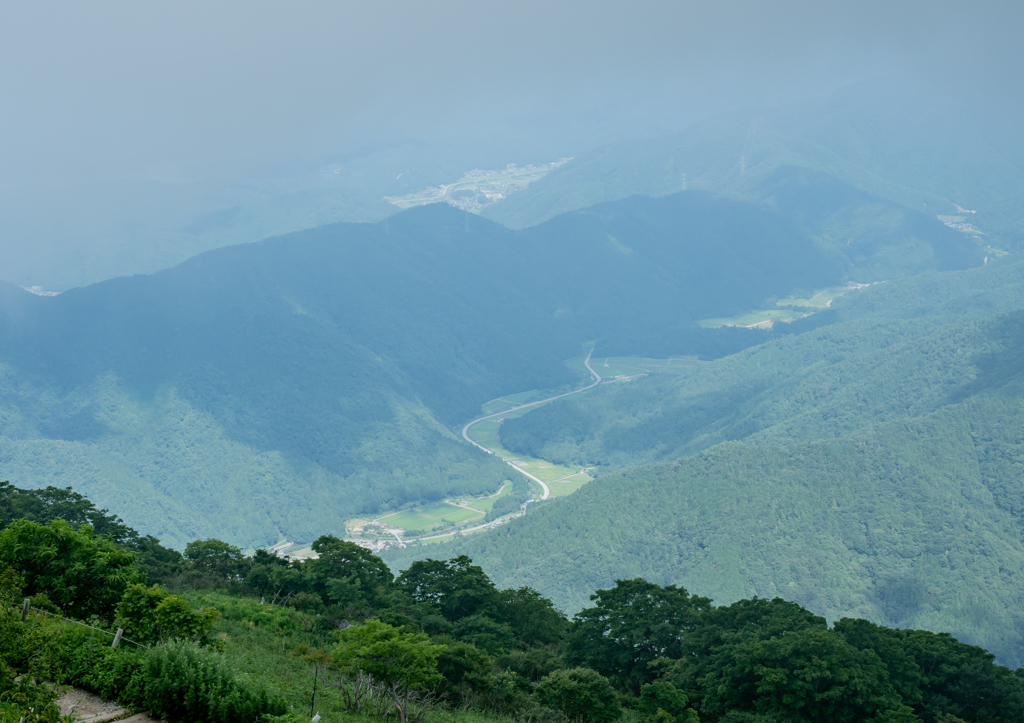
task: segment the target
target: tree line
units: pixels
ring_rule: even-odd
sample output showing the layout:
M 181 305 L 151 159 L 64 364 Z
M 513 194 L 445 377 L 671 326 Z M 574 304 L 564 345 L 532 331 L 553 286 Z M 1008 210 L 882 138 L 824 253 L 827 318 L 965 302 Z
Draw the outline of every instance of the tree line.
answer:
M 10 690 L 26 686 L 24 674 L 51 675 L 113 694 L 132 695 L 168 720 L 248 720 L 285 713 L 271 692 L 246 688 L 218 665 L 217 610 L 193 608 L 182 596 L 184 590 L 217 588 L 270 608 L 291 610 L 320 635 L 312 653 L 344 691 L 347 709 L 365 714 L 395 715 L 398 720 L 421 720 L 437 705 L 474 710 L 508 720 L 652 723 L 779 723 L 792 721 L 974 723 L 1019 720 L 1024 709 L 1024 671 L 998 666 L 986 651 L 928 631 L 891 629 L 862 620 L 842 619 L 832 625 L 793 602 L 755 598 L 721 606 L 674 585 L 661 586 L 641 579 L 621 580 L 591 596 L 591 604 L 571 619 L 531 588 L 499 589 L 469 557 L 417 561 L 396 576 L 379 557 L 354 544 L 326 534 L 314 542 L 315 559 L 295 560 L 259 550 L 251 555 L 217 539 L 191 542 L 182 553 L 164 548 L 146 551 L 133 530 L 72 492 L 18 490 L 7 485 L 0 496 L 0 569 L 3 573 L 5 643 L 0 649 L 0 682 Z M 67 649 L 51 649 L 41 661 L 39 642 L 20 627 L 19 596 L 30 597 L 34 607 L 126 631 L 148 651 L 101 649 L 66 633 Z M 178 680 L 202 689 L 193 660 L 238 704 L 218 714 L 211 699 L 204 708 L 180 709 Z M 144 690 L 164 691 L 160 700 L 148 701 Z M 36 519 L 9 517 L 22 510 Z

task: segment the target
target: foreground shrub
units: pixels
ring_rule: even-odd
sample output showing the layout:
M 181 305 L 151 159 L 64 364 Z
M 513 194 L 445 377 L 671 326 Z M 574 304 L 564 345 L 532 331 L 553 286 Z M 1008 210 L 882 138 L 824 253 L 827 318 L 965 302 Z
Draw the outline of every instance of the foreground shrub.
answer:
M 57 693 L 51 688 L 26 679 L 16 680 L 14 672 L 0 660 L 0 721 L 17 721 L 21 723 L 39 722 L 46 723 L 58 723 L 60 715 L 56 701 Z
M 609 723 L 618 719 L 622 713 L 615 691 L 607 679 L 595 671 L 588 668 L 575 668 L 567 670 L 558 670 L 543 678 L 535 687 L 537 697 L 543 705 L 561 712 L 570 720 L 585 723 Z
M 282 699 L 269 696 L 264 689 L 255 689 L 237 680 L 218 653 L 201 649 L 197 644 L 189 642 L 173 642 L 146 650 L 126 648 L 111 649 L 108 640 L 71 627 L 52 638 L 47 648 L 49 668 L 55 682 L 78 686 L 137 710 L 143 710 L 166 721 L 217 723 L 254 723 L 263 715 L 282 715 L 288 711 Z
M 218 654 L 200 649 L 197 644 L 186 642 L 172 642 L 165 645 L 153 648 L 146 653 L 142 673 L 145 684 L 143 707 L 154 716 L 168 720 L 185 721 L 204 721 L 208 723 L 252 723 L 264 715 L 283 715 L 288 711 L 282 699 L 269 697 L 264 689 L 254 690 L 236 680 L 233 674 Z
M 434 702 L 434 689 L 443 679 L 437 668 L 437 660 L 446 647 L 433 644 L 427 636 L 421 633 L 408 633 L 375 619 L 370 619 L 363 624 L 345 629 L 338 634 L 339 643 L 332 655 L 335 663 L 344 675 L 364 674 L 390 698 L 399 723 L 404 723 L 411 718 L 420 719 Z
M 185 639 L 205 644 L 220 613 L 208 607 L 193 611 L 187 600 L 170 594 L 157 585 L 148 588 L 140 584 L 129 586 L 117 607 L 117 620 L 126 637 L 137 642 L 148 644 L 175 639 Z
M 63 520 L 57 519 L 45 525 L 18 519 L 0 533 L 0 567 L 13 569 L 23 578 L 25 594 L 32 596 L 43 593 L 57 606 L 74 617 L 84 619 L 94 615 L 110 619 L 119 600 L 128 586 L 145 581 L 145 575 L 135 564 L 134 554 L 117 546 L 107 538 L 95 536 L 87 525 L 76 529 Z
M 138 702 L 145 685 L 142 673 L 142 666 L 145 650 L 130 647 L 127 643 L 117 650 L 110 648 L 110 638 L 98 636 L 87 629 L 72 625 L 59 623 L 50 625 L 53 632 L 44 652 L 46 666 L 54 682 L 85 688 L 105 698 L 117 700 L 126 705 L 145 706 Z

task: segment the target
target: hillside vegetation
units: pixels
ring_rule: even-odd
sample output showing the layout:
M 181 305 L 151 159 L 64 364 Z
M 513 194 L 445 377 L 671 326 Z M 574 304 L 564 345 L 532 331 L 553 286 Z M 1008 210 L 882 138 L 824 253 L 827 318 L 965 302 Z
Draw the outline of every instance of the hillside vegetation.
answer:
M 628 382 L 604 385 L 585 397 L 561 400 L 501 426 L 502 443 L 511 449 L 570 464 L 603 465 L 606 473 L 568 499 L 547 503 L 501 530 L 452 543 L 451 554 L 470 554 L 502 584 L 531 584 L 569 611 L 585 606 L 588 590 L 618 578 L 642 575 L 661 584 L 679 584 L 724 604 L 748 596 L 784 596 L 831 620 L 853 614 L 887 625 L 947 631 L 996 651 L 1014 666 L 1024 660 L 1024 620 L 1019 617 L 1024 589 L 1014 572 L 1024 563 L 1020 440 L 1024 437 L 1024 396 L 1019 361 L 1024 355 L 1024 311 L 988 316 L 886 318 L 872 311 L 902 297 L 895 283 L 874 287 L 837 309 L 832 319 L 848 319 L 797 335 L 780 336 L 728 358 Z M 1016 304 L 1020 265 L 969 275 L 939 275 L 916 284 L 944 288 L 944 302 L 977 312 L 995 303 Z M 414 549 L 391 555 L 397 565 L 429 552 Z
M 713 313 L 736 313 L 763 300 L 842 279 L 844 262 L 776 212 L 696 192 L 659 199 L 631 199 L 568 216 L 520 233 L 441 205 L 414 209 L 379 224 L 342 224 L 203 254 L 162 273 L 113 280 L 43 299 L 6 285 L 0 296 L 0 461 L 6 474 L 35 486 L 74 484 L 145 531 L 174 544 L 215 533 L 243 546 L 273 544 L 283 537 L 310 541 L 322 530 L 340 530 L 342 519 L 453 495 L 493 492 L 507 476 L 507 467 L 457 439 L 451 428 L 474 414 L 482 402 L 513 390 L 572 386 L 578 378 L 562 364 L 597 338 L 621 349 L 722 356 L 761 340 L 756 332 L 738 329 L 702 330 L 694 322 Z
M 980 389 L 972 383 L 988 355 L 1020 324 L 1018 315 L 984 316 L 1024 305 L 1024 264 L 1017 263 L 959 273 L 924 276 L 881 285 L 843 297 L 830 309 L 764 334 L 765 344 L 709 364 L 685 367 L 625 384 L 606 384 L 586 396 L 565 399 L 502 425 L 500 438 L 510 450 L 566 464 L 583 464 L 613 469 L 651 461 L 673 459 L 725 440 L 742 439 L 762 445 L 838 436 L 870 424 L 928 413 L 949 402 L 962 389 Z M 818 326 L 801 334 L 792 332 Z
M 40 680 L 79 686 L 170 723 L 297 723 L 315 713 L 326 723 L 346 721 L 616 723 L 799 723 L 826 720 L 843 722 L 1011 723 L 1024 707 L 1024 672 L 995 665 L 992 654 L 946 635 L 919 630 L 896 630 L 847 617 L 832 624 L 792 602 L 754 598 L 723 606 L 674 585 L 659 585 L 640 578 L 618 580 L 591 595 L 591 604 L 570 620 L 530 587 L 501 589 L 469 558 L 417 561 L 395 578 L 381 559 L 351 543 L 326 535 L 312 543 L 320 557 L 296 562 L 259 551 L 250 558 L 220 540 L 192 541 L 183 555 L 159 546 L 165 563 L 157 569 L 131 547 L 139 534 L 71 490 L 32 491 L 4 485 L 0 492 L 0 715 L 6 720 L 58 722 L 54 690 Z M 67 517 L 84 516 L 113 534 L 98 536 L 90 526 L 72 527 Z M 114 626 L 125 631 L 117 648 L 109 644 Z

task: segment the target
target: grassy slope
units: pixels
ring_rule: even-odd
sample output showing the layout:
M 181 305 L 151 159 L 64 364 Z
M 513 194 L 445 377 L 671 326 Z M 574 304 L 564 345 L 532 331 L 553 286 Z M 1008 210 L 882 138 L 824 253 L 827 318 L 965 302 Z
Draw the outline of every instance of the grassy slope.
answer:
M 345 712 L 340 693 L 331 683 L 336 674 L 317 667 L 322 651 L 329 650 L 335 643 L 329 634 L 311 632 L 311 617 L 289 608 L 260 605 L 256 599 L 235 597 L 219 591 L 200 590 L 185 594 L 193 605 L 215 608 L 222 613 L 213 630 L 225 643 L 224 656 L 234 673 L 241 679 L 281 695 L 293 711 L 301 715 L 309 711 L 315 673 L 318 681 L 314 713 L 319 713 L 324 723 L 349 723 L 368 720 L 365 713 L 357 715 Z M 436 709 L 426 716 L 427 723 L 480 723 L 494 721 L 498 716 L 485 712 Z

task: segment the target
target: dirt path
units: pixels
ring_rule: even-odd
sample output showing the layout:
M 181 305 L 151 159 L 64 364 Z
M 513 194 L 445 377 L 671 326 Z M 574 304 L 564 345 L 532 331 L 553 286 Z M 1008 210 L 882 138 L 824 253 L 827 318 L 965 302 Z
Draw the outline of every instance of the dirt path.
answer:
M 603 380 L 591 366 L 590 361 L 593 349 L 591 349 L 584 361 L 585 366 L 594 378 L 593 383 L 583 388 L 557 395 L 544 399 L 516 406 L 512 408 L 478 418 L 465 425 L 462 431 L 462 436 L 469 442 L 489 454 L 495 453 L 470 438 L 468 432 L 473 425 L 483 421 L 503 416 L 511 412 L 537 406 L 561 398 L 586 391 L 595 387 Z M 528 478 L 538 483 L 543 491 L 541 499 L 548 499 L 550 495 L 550 489 L 544 481 L 515 465 L 511 461 L 505 460 L 509 465 Z
M 118 721 L 124 723 L 161 723 L 143 713 L 131 715 L 129 711 L 114 702 L 106 700 L 83 689 L 77 688 L 71 688 L 61 695 L 57 702 L 62 716 L 73 715 L 78 723 L 105 723 L 109 721 Z

